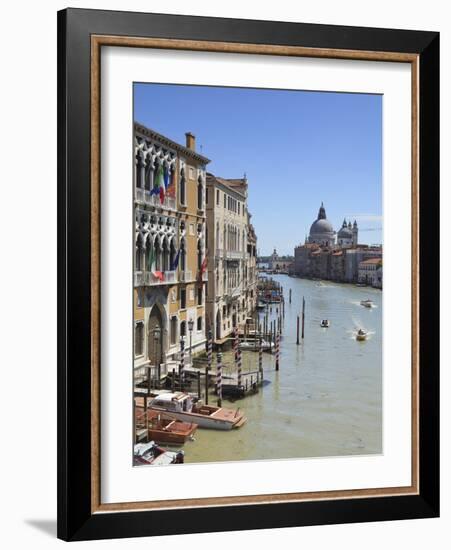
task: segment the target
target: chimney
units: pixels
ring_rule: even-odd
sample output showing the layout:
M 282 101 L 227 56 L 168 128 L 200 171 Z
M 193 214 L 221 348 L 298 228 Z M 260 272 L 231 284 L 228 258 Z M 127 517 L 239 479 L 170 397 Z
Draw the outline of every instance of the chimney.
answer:
M 191 151 L 195 151 L 195 137 L 191 132 L 187 132 L 186 134 L 185 132 L 186 140 L 186 146 L 187 148 L 193 150 Z

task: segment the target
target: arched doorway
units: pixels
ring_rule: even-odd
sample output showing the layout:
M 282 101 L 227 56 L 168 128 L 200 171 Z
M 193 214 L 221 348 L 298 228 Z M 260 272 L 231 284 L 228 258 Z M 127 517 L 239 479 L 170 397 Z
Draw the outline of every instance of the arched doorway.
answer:
M 158 307 L 154 306 L 149 316 L 148 329 L 148 358 L 150 361 L 151 365 L 157 366 L 162 363 L 163 351 L 163 322 L 161 313 Z
M 217 340 L 221 338 L 221 315 L 219 310 L 217 311 L 216 320 L 216 326 L 215 335 Z

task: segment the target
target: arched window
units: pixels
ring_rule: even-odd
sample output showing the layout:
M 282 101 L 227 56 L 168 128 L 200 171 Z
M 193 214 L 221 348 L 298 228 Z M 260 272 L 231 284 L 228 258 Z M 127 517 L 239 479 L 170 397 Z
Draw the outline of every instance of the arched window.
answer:
M 144 322 L 142 321 L 138 321 L 135 325 L 135 356 L 139 356 L 143 355 L 144 329 Z
M 157 271 L 161 271 L 162 261 L 162 250 L 159 238 L 157 236 L 154 243 L 155 263 L 154 262 L 155 267 L 156 272 Z
M 202 246 L 200 238 L 198 241 L 197 248 L 197 263 L 198 269 L 200 272 L 202 265 Z
M 203 204 L 203 189 L 202 180 L 200 176 L 199 175 L 197 186 L 197 206 L 198 210 L 203 210 L 204 205 Z
M 162 261 L 161 268 L 162 266 L 162 271 L 169 271 L 169 255 L 170 253 L 169 248 L 169 244 L 167 238 L 164 238 L 162 245 Z
M 141 271 L 142 269 L 142 255 L 143 247 L 142 238 L 140 234 L 137 239 L 135 251 L 135 270 L 137 271 Z
M 153 266 L 155 262 L 154 250 L 151 236 L 148 236 L 147 240 L 146 253 L 146 261 L 145 266 L 144 266 L 146 270 L 151 271 L 153 270 Z
M 176 252 L 174 243 L 174 239 L 172 239 L 170 245 L 169 258 L 170 264 L 169 269 L 173 271 L 174 269 L 175 271 L 174 261 L 175 263 Z
M 144 166 L 143 159 L 143 155 L 141 149 L 138 149 L 136 155 L 135 170 L 136 168 L 135 179 L 135 184 L 137 188 L 142 188 L 143 186 L 143 170 Z
M 202 320 L 203 320 L 201 316 L 200 315 L 197 319 L 197 330 L 200 331 L 202 330 Z
M 184 168 L 182 168 L 180 173 L 179 192 L 179 196 L 180 204 L 182 205 L 186 205 L 186 185 L 185 172 Z
M 186 250 L 185 241 L 183 238 L 180 243 L 180 254 L 179 263 L 181 271 L 185 271 L 186 269 Z
M 149 191 L 153 188 L 154 174 L 153 165 L 151 156 L 149 156 L 147 160 L 145 171 L 144 186 L 144 188 L 148 191 Z

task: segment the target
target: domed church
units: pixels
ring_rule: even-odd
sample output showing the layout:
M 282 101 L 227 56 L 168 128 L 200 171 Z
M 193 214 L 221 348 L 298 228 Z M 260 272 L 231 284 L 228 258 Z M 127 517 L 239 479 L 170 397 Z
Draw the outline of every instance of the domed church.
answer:
M 321 203 L 317 218 L 311 226 L 308 239 L 308 243 L 323 246 L 332 247 L 336 245 L 336 244 L 342 248 L 356 246 L 358 241 L 358 227 L 355 220 L 353 226 L 351 222 L 347 223 L 345 218 L 342 226 L 337 235 L 337 244 L 336 241 L 336 234 L 331 223 L 327 220 L 326 213 L 323 203 Z

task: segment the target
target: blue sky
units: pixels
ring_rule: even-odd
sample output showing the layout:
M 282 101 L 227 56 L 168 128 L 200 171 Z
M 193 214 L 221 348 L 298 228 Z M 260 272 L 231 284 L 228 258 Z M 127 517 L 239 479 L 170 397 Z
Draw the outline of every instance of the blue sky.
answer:
M 233 88 L 150 84 L 134 84 L 134 114 L 135 120 L 184 145 L 186 131 L 196 134 L 196 149 L 211 160 L 207 170 L 221 177 L 236 178 L 246 173 L 249 185 L 248 204 L 257 234 L 260 253 L 266 256 L 275 246 L 280 254 L 293 254 L 293 246 L 303 242 L 323 200 L 329 220 L 338 231 L 345 216 L 356 218 L 359 225 L 359 243 L 382 243 L 382 96 L 378 95 Z

